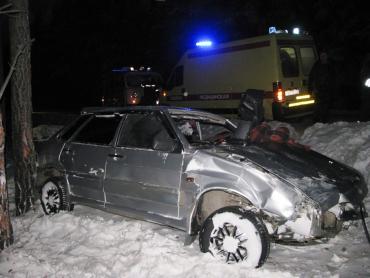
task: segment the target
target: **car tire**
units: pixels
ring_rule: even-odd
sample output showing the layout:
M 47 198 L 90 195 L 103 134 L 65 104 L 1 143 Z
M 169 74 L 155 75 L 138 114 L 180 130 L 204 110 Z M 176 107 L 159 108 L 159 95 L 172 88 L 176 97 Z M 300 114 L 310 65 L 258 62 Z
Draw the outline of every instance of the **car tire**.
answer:
M 73 210 L 73 204 L 70 204 L 68 200 L 65 188 L 63 185 L 61 179 L 54 178 L 46 181 L 41 188 L 40 193 L 40 198 L 42 207 L 45 214 L 48 215 L 55 214 L 62 210 Z
M 253 213 L 238 207 L 227 207 L 221 209 L 210 215 L 202 225 L 199 237 L 199 244 L 202 252 L 210 252 L 212 255 L 220 260 L 230 264 L 243 262 L 252 267 L 258 268 L 264 264 L 269 254 L 270 246 L 270 242 L 267 230 L 262 221 Z

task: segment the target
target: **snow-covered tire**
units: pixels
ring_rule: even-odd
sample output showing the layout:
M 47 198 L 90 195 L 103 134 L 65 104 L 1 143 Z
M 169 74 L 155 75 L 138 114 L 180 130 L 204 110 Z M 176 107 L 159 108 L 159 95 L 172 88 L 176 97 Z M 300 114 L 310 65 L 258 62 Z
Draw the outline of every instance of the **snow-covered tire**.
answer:
M 67 197 L 66 192 L 61 180 L 56 178 L 48 179 L 41 188 L 40 192 L 40 196 L 41 204 L 45 214 L 48 215 L 57 213 L 62 210 L 73 210 L 73 205 L 69 203 Z
M 252 267 L 258 268 L 264 264 L 269 254 L 270 246 L 270 242 L 267 230 L 262 221 L 253 213 L 237 207 L 225 207 L 210 215 L 203 224 L 199 236 L 199 241 L 201 252 L 209 252 L 215 257 L 227 263 L 237 263 L 242 262 Z

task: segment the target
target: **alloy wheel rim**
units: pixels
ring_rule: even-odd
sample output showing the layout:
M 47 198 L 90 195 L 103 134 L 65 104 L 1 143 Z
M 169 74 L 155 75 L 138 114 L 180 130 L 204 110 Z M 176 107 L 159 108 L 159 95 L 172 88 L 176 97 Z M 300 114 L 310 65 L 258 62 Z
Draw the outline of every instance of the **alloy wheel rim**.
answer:
M 246 237 L 244 233 L 238 232 L 237 226 L 229 223 L 224 223 L 222 227 L 219 227 L 214 230 L 212 234 L 215 235 L 210 238 L 210 242 L 216 254 L 213 254 L 225 258 L 226 263 L 237 263 L 244 260 L 248 257 L 248 251 L 245 245 L 248 239 Z
M 42 199 L 45 207 L 45 210 L 49 213 L 57 213 L 59 210 L 60 202 L 60 198 L 57 187 L 53 184 L 46 184 L 43 189 Z

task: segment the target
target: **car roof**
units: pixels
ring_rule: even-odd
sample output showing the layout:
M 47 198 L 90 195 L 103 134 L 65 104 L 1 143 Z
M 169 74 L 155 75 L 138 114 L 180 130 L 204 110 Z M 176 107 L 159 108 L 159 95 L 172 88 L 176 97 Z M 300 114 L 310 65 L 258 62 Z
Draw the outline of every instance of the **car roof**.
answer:
M 130 107 L 86 107 L 81 110 L 81 115 L 88 114 L 106 114 L 125 113 L 131 111 L 168 111 L 171 115 L 175 116 L 191 118 L 197 118 L 197 117 L 209 119 L 219 123 L 225 123 L 226 119 L 222 116 L 211 113 L 204 111 L 181 107 L 156 106 L 132 106 Z
M 110 107 L 104 106 L 106 107 L 85 107 L 81 110 L 81 114 L 107 114 L 120 113 L 124 113 L 128 111 L 137 111 L 150 110 L 154 110 L 158 111 L 159 110 L 163 110 L 164 107 L 158 106 L 142 106 L 122 107 L 117 107 L 119 106 L 114 107 Z

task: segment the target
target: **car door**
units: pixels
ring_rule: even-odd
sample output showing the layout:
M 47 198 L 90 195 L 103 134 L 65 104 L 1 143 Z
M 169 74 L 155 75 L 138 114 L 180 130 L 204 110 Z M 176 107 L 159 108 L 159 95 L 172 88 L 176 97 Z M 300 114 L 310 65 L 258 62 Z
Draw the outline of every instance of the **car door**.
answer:
M 104 181 L 104 189 L 106 193 L 106 197 L 107 205 L 131 209 L 145 213 L 174 217 L 178 217 L 178 202 L 179 192 L 182 170 L 182 165 L 183 157 L 180 146 L 175 134 L 168 123 L 168 121 L 159 111 L 153 112 L 138 112 L 128 114 L 124 122 L 122 130 L 116 146 L 114 155 L 108 157 L 106 169 L 106 177 Z
M 110 115 L 98 115 L 91 118 L 78 132 L 71 140 L 66 143 L 60 155 L 60 163 L 64 166 L 66 173 L 66 177 L 69 184 L 72 195 L 94 202 L 99 202 L 104 203 L 105 199 L 103 188 L 103 180 L 105 173 L 105 165 L 107 156 L 112 152 L 113 146 L 113 140 L 118 126 L 122 116 Z

